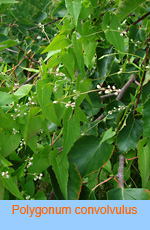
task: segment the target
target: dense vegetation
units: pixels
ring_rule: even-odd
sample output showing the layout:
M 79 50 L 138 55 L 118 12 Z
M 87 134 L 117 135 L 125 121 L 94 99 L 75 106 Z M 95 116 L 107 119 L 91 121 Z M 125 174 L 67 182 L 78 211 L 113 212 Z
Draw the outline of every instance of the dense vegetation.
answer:
M 1 18 L 0 31 L 0 135 L 0 199 L 68 199 L 73 200 L 78 199 L 85 200 L 89 199 L 128 200 L 149 199 L 150 181 L 150 81 L 149 61 L 150 23 L 150 2 L 145 0 L 115 0 L 111 1 L 105 0 L 68 0 L 54 1 L 21 0 L 17 3 L 13 0 L 0 0 L 0 14 Z

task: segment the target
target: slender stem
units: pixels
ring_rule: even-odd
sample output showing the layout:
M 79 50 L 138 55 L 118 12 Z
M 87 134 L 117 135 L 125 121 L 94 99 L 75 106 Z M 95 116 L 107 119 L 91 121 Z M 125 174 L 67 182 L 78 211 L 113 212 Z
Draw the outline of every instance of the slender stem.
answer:
M 56 19 L 50 22 L 43 25 L 44 27 L 48 25 L 52 24 L 62 19 L 63 18 L 58 18 L 60 19 Z M 39 28 L 39 26 L 36 26 L 34 27 L 26 29 L 29 31 L 29 30 L 33 30 Z M 40 29 L 41 29 L 41 28 L 40 27 Z
M 124 188 L 124 163 L 125 159 L 124 155 L 120 154 L 122 155 L 119 155 L 119 163 L 118 174 L 117 175 L 119 183 L 118 187 L 121 188 L 121 187 Z
M 39 73 L 36 73 L 34 74 L 23 83 L 18 86 L 18 87 L 22 87 L 20 86 L 27 84 L 33 79 L 37 76 L 38 76 Z
M 141 92 L 142 94 L 142 89 L 144 81 L 145 79 L 146 71 L 145 69 L 143 75 L 140 86 L 140 91 L 138 95 L 136 103 L 133 114 L 135 115 L 136 109 L 138 105 L 140 98 Z M 145 62 L 144 65 L 145 68 L 146 66 L 148 57 L 149 45 L 148 43 L 146 49 L 146 54 L 144 62 Z
M 132 74 L 130 79 L 129 80 L 123 87 L 117 97 L 116 100 L 121 100 L 121 99 L 123 96 L 125 92 L 129 87 L 131 84 L 135 79 L 135 74 Z
M 139 22 L 144 19 L 149 15 L 150 15 L 150 11 L 144 15 L 134 22 L 132 25 L 135 25 Z M 126 31 L 127 33 L 129 30 L 129 26 Z

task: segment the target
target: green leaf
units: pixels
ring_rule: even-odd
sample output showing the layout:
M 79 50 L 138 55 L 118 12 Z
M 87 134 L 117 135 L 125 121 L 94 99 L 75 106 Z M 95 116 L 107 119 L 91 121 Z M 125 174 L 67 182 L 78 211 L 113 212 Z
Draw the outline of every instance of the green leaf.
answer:
M 24 177 L 24 171 L 27 165 L 27 162 L 26 162 L 20 166 L 12 175 L 14 176 L 18 176 L 16 177 L 18 178 Z
M 39 191 L 35 194 L 34 199 L 37 200 L 47 200 L 47 199 L 43 191 Z
M 4 133 L 0 133 L 0 141 L 1 151 L 2 155 L 6 157 L 7 156 L 11 154 L 14 150 L 16 150 L 20 143 L 21 137 L 21 135 L 19 134 L 14 134 L 16 135 L 12 134 L 3 132 Z
M 150 111 L 150 105 L 149 107 L 150 103 L 150 98 L 147 98 L 149 99 L 145 102 L 147 103 L 144 103 L 143 108 L 143 137 L 150 137 L 150 121 L 149 117 Z
M 64 104 L 57 102 L 59 103 L 56 103 L 50 102 L 50 104 L 46 106 L 45 111 L 45 118 L 50 121 L 59 126 L 61 126 L 61 119 L 62 119 L 64 114 L 65 108 Z
M 112 127 L 105 132 L 103 137 L 101 141 L 101 144 L 107 140 L 113 137 L 116 133 L 115 131 L 112 131 Z
M 21 194 L 17 186 L 12 177 L 7 178 L 9 179 L 3 179 L 3 185 L 9 192 L 13 194 L 13 195 L 21 200 L 23 200 L 24 199 Z
M 46 52 L 58 50 L 68 47 L 71 43 L 71 42 L 67 37 L 66 39 L 66 35 L 64 35 L 61 33 L 57 35 L 53 40 L 42 53 L 46 53 Z
M 126 126 L 119 132 L 117 139 L 117 144 L 120 151 L 120 152 L 125 153 L 131 149 L 137 148 L 136 147 L 137 145 L 139 140 L 142 133 L 142 121 L 140 120 L 135 120 L 132 115 L 133 114 L 130 114 L 127 120 Z
M 31 173 L 35 173 L 39 174 L 43 172 L 45 170 L 50 166 L 50 160 L 51 148 L 50 146 L 46 146 L 41 152 L 34 154 L 33 155 L 32 165 L 29 168 L 28 172 Z
M 56 178 L 56 176 L 52 168 L 52 167 L 51 165 L 48 169 L 48 173 L 49 172 L 52 184 L 55 195 L 58 200 L 64 200 L 64 197 L 60 189 L 58 182 Z
M 122 35 L 121 37 L 119 26 L 120 28 L 120 24 L 117 18 L 113 13 L 113 15 L 109 15 L 109 13 L 107 12 L 104 17 L 103 20 L 103 29 L 105 33 L 106 38 L 110 43 L 111 44 L 115 47 L 116 50 L 122 52 L 123 54 L 125 50 L 124 50 L 125 48 L 124 43 L 124 39 Z M 109 21 L 108 17 L 110 17 L 109 25 L 108 23 L 108 19 Z M 123 57 L 122 54 L 121 56 Z
M 47 18 L 47 13 L 42 11 L 38 11 L 33 17 L 34 20 L 39 23 L 45 19 Z
M 150 139 L 146 138 L 144 139 L 143 139 L 139 142 L 137 147 L 138 149 L 138 158 L 139 168 L 141 173 L 142 181 L 142 187 L 145 188 L 146 188 L 146 186 L 148 182 L 150 175 Z
M 27 72 L 32 72 L 39 73 L 39 71 L 40 70 L 31 68 L 21 67 L 23 69 L 29 71 Z
M 65 4 L 67 9 L 70 13 L 74 20 L 76 26 L 77 26 L 79 15 L 81 11 L 82 2 L 79 0 L 71 1 L 73 0 L 65 0 Z
M 4 188 L 2 179 L 0 179 L 0 200 L 3 200 L 4 196 Z
M 2 166 L 7 167 L 12 166 L 12 163 L 5 158 L 1 155 L 0 156 L 0 164 L 1 162 Z
M 148 194 L 145 189 L 135 189 L 137 188 L 128 189 L 116 188 L 118 189 L 113 189 L 108 192 L 108 200 L 148 200 Z
M 123 0 L 119 5 L 117 9 L 117 14 L 116 14 L 119 20 L 120 21 L 124 20 L 130 13 L 134 12 L 134 10 L 143 3 L 147 1 L 145 0 Z
M 4 49 L 11 47 L 17 44 L 17 42 L 13 40 L 8 39 L 7 41 L 4 41 L 0 43 L 0 51 L 4 50 Z M 2 38 L 0 37 L 0 40 L 2 40 Z M 1 36 L 1 35 L 0 35 Z
M 82 182 L 81 177 L 78 171 L 77 172 L 77 168 L 75 164 L 71 163 L 69 166 L 69 171 L 68 186 L 67 185 L 68 193 L 68 200 L 77 200 L 79 199 L 80 191 L 81 193 Z
M 18 1 L 14 0 L 0 0 L 0 3 L 18 3 Z
M 95 193 L 89 189 L 86 185 L 84 185 L 83 183 L 82 188 L 80 195 L 80 200 L 96 200 Z
M 15 96 L 11 94 L 4 92 L 0 91 L 0 106 L 2 106 L 8 104 L 9 104 L 15 101 Z
M 92 68 L 93 65 L 92 60 L 95 56 L 96 48 L 96 43 L 95 39 L 91 38 L 93 39 L 83 39 L 83 47 L 85 52 L 85 56 L 88 60 L 88 68 Z
M 77 39 L 76 37 L 76 33 L 74 32 L 72 37 L 74 49 L 75 54 L 78 65 L 81 72 L 83 76 L 85 76 L 84 63 L 84 59 L 82 51 L 82 46 L 81 39 Z
M 64 115 L 63 124 L 64 124 L 63 131 L 63 150 L 62 154 L 63 156 L 67 154 L 79 136 L 80 132 L 80 120 L 78 120 L 78 115 L 76 115 L 76 112 L 70 119 L 70 114 L 72 111 L 71 107 L 69 107 L 66 111 Z
M 89 91 L 91 84 L 91 79 L 85 79 L 84 81 L 80 80 L 82 79 L 80 75 L 79 74 L 77 81 L 77 90 L 79 93 L 79 94 L 77 93 L 78 96 L 76 100 L 76 106 L 77 110 L 78 108 L 85 98 L 88 98 L 88 96 L 87 92 Z M 83 94 L 80 94 L 81 93 Z
M 60 153 L 60 155 L 58 155 L 58 150 L 56 149 L 51 153 L 50 158 L 53 170 L 54 171 L 60 187 L 62 193 L 65 199 L 67 199 L 67 191 L 68 177 L 68 173 L 69 165 L 68 161 L 67 156 L 63 157 L 63 160 Z
M 32 87 L 32 85 L 28 84 L 26 85 L 24 85 L 19 88 L 14 94 L 15 95 L 17 99 L 19 99 L 27 95 L 30 91 Z
M 20 128 L 24 139 L 26 143 L 27 144 L 30 139 L 39 131 L 42 125 L 43 120 L 41 115 L 34 116 L 34 113 L 36 108 L 31 108 L 27 116 L 25 116 L 24 121 L 25 123 L 24 124 L 20 124 Z
M 106 164 L 106 163 L 110 158 L 113 151 L 113 145 L 107 144 L 106 142 L 100 143 L 99 139 L 93 136 L 83 136 L 76 142 L 70 151 L 68 156 L 69 158 L 69 162 L 72 162 L 76 164 L 77 166 L 77 168 L 80 173 L 82 177 L 89 175 L 91 173 L 96 171 Z
M 111 69 L 112 63 L 114 58 L 112 54 L 113 53 L 113 49 L 112 47 L 108 49 L 97 48 L 97 64 L 98 70 L 100 81 L 100 83 L 102 83 L 106 80 L 105 79 L 109 73 Z
M 14 127 L 17 131 L 18 130 L 18 126 L 15 119 L 14 121 L 11 116 L 11 114 L 0 114 L 0 127 L 4 129 L 11 130 L 13 130 Z
M 46 117 L 46 106 L 50 103 L 50 99 L 52 92 L 52 88 L 51 83 L 47 82 L 47 80 L 40 79 L 37 83 L 36 86 L 37 93 L 39 102 L 40 103 L 40 107 L 41 107 L 44 118 Z
M 72 79 L 75 73 L 74 69 L 75 61 L 75 57 L 73 52 L 69 52 L 69 50 L 67 51 L 60 52 L 62 53 L 60 55 L 62 62 L 67 70 L 68 74 L 69 72 L 69 77 Z

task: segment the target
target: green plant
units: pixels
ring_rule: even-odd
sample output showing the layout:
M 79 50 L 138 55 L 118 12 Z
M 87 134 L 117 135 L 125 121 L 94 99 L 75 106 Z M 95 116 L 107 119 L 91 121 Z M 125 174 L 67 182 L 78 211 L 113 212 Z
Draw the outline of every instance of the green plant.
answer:
M 50 16 L 43 11 L 36 13 L 37 18 L 33 17 L 33 21 L 17 19 L 17 23 L 9 22 L 9 28 L 4 17 L 0 32 L 0 50 L 2 59 L 0 81 L 1 85 L 0 92 L 0 175 L 0 199 L 107 199 L 128 200 L 149 199 L 150 181 L 150 168 L 149 139 L 150 135 L 149 114 L 149 15 L 149 1 L 142 0 L 134 1 L 126 0 L 122 1 L 74 0 L 63 0 L 50 5 L 52 9 Z

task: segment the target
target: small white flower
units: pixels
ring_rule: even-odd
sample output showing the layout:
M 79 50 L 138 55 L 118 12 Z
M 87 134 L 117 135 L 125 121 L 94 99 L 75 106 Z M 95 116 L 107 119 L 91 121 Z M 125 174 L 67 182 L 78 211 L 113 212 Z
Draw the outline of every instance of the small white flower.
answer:
M 58 101 L 53 101 L 54 104 L 58 103 Z
M 9 177 L 9 175 L 6 175 L 7 180 Z
M 99 85 L 97 85 L 97 89 L 100 89 L 102 87 Z
M 5 172 L 3 172 L 2 171 L 1 176 L 4 176 L 5 174 Z
M 28 97 L 28 100 L 31 101 L 31 99 L 32 98 Z
M 115 92 L 114 95 L 118 95 L 118 92 Z
M 37 39 L 40 40 L 41 38 L 41 36 L 37 36 Z
M 109 94 L 110 92 L 110 90 L 105 90 L 105 94 Z
M 15 115 L 11 114 L 11 118 L 12 117 Z
M 24 113 L 24 115 L 27 115 L 27 113 Z
M 26 200 L 29 200 L 30 199 L 30 195 L 28 195 L 27 197 L 26 195 Z
M 36 103 L 32 102 L 31 104 L 34 105 Z
M 17 114 L 18 118 L 20 115 L 21 114 Z
M 111 87 L 113 88 L 111 89 L 116 90 L 116 87 L 114 86 Z
M 14 111 L 17 112 L 17 109 L 15 107 Z

